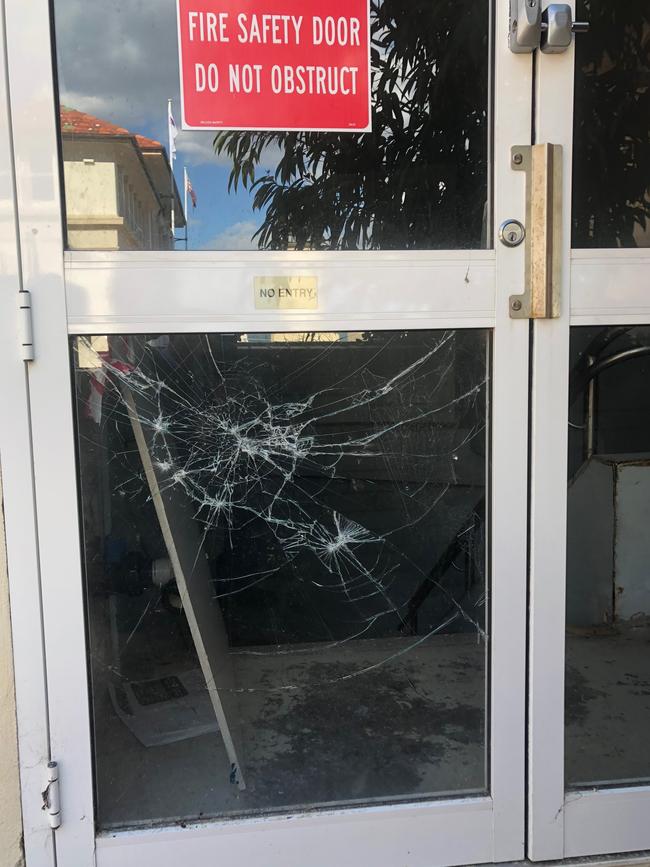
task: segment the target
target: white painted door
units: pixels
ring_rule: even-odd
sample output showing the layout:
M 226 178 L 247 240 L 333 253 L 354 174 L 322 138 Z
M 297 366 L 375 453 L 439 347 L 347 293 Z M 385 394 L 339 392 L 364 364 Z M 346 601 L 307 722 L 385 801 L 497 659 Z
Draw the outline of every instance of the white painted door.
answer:
M 525 250 L 493 243 L 505 219 L 525 219 L 524 178 L 511 170 L 511 146 L 531 143 L 532 59 L 507 50 L 508 3 L 373 3 L 377 137 L 265 141 L 262 155 L 252 153 L 250 139 L 221 139 L 221 150 L 194 135 L 177 138 L 211 235 L 196 217 L 188 225 L 200 250 L 164 250 L 169 245 L 166 153 L 167 99 L 177 86 L 173 3 L 56 3 L 4 1 L 23 286 L 32 296 L 36 357 L 28 366 L 51 757 L 60 764 L 62 822 L 54 837 L 58 862 L 65 865 L 206 864 L 236 858 L 250 867 L 371 864 L 414 867 L 519 860 L 524 856 L 526 561 L 529 325 L 509 317 L 509 297 L 523 290 Z M 259 307 L 259 277 L 277 290 L 298 279 L 319 296 L 315 305 Z M 229 195 L 228 173 L 241 184 L 251 158 L 262 185 Z M 239 250 L 259 228 L 268 249 Z M 31 626 L 22 617 L 16 628 L 22 657 Z M 32 852 L 29 866 L 47 863 L 45 850 Z
M 650 263 L 647 225 L 648 151 L 648 4 L 632 3 L 617 6 L 593 1 L 577 3 L 576 19 L 591 21 L 590 33 L 576 36 L 575 52 L 538 57 L 536 134 L 539 140 L 563 144 L 566 153 L 564 187 L 564 272 L 561 319 L 536 323 L 533 337 L 531 543 L 530 818 L 529 857 L 538 860 L 649 849 L 650 768 L 647 751 L 647 733 L 650 720 L 648 653 L 647 511 L 650 494 L 647 484 L 647 399 Z

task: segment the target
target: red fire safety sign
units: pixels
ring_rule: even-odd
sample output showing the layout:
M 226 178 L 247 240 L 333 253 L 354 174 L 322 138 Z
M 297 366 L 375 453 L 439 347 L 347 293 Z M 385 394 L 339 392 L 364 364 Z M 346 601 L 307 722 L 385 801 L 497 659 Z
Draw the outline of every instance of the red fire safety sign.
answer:
M 367 131 L 371 130 L 369 0 L 196 0 L 177 0 L 183 129 L 236 130 Z

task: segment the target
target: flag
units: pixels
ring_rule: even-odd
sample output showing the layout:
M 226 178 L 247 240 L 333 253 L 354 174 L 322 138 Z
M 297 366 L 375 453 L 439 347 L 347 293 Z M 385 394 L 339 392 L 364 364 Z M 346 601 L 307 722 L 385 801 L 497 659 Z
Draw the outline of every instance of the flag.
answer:
M 99 425 L 102 419 L 102 409 L 103 399 L 106 387 L 106 371 L 102 368 L 92 371 L 90 378 L 90 386 L 89 395 L 86 401 L 85 415 L 92 420 Z
M 89 393 L 85 403 L 85 415 L 98 425 L 102 422 L 103 402 L 106 390 L 109 385 L 113 385 L 133 373 L 137 369 L 134 365 L 134 349 L 130 338 L 117 339 L 119 346 L 113 347 L 120 350 L 129 360 L 125 361 L 113 357 L 111 345 L 117 338 L 111 338 L 110 344 L 107 339 L 105 348 L 100 348 L 102 338 L 79 338 L 81 342 L 81 349 L 85 351 L 85 366 L 90 373 L 89 388 Z
M 192 202 L 193 208 L 197 208 L 197 197 L 188 174 L 186 171 L 185 175 L 185 179 L 186 191 L 189 195 Z
M 168 103 L 168 122 L 169 142 L 170 162 L 174 160 L 176 156 L 176 151 L 175 140 L 178 134 L 178 130 L 176 126 L 172 112 L 171 99 Z

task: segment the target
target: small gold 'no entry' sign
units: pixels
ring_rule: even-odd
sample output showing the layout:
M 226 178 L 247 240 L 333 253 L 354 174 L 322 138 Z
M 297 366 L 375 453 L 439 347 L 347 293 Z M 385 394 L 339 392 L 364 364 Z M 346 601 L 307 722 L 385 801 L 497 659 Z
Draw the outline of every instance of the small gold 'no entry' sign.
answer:
M 285 276 L 283 277 L 256 277 L 254 283 L 254 294 L 255 308 L 262 310 L 278 309 L 289 310 L 318 310 L 318 278 L 302 276 Z

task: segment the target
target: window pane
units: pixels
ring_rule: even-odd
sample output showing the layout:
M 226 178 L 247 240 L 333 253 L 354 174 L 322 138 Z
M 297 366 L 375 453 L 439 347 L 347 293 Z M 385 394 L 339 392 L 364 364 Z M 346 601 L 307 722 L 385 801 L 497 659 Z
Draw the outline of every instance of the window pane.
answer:
M 577 17 L 591 23 L 590 32 L 576 37 L 576 76 L 574 130 L 573 197 L 573 247 L 580 248 L 650 247 L 650 76 L 650 11 L 647 0 L 626 0 L 622 2 L 607 0 L 579 0 Z
M 101 828 L 326 805 L 355 804 L 487 791 L 486 472 L 488 333 L 440 331 L 117 336 L 73 338 L 95 742 L 98 821 Z
M 650 369 L 650 326 L 634 327 L 573 327 L 571 338 L 571 382 L 569 444 L 566 709 L 566 777 L 568 786 L 614 785 L 650 781 L 650 653 L 650 546 L 648 532 L 650 521 L 650 391 L 647 386 Z
M 176 9 L 174 0 L 54 0 L 68 244 L 71 249 L 184 249 L 186 236 L 189 249 L 237 250 L 446 249 L 486 247 L 490 212 L 488 196 L 489 86 L 489 0 L 371 0 L 373 131 L 368 134 L 180 132 L 176 140 L 175 242 L 171 230 L 171 181 L 168 157 L 168 98 L 172 97 L 175 120 L 180 128 L 180 109 Z M 183 178 L 186 166 L 192 189 L 185 197 Z

